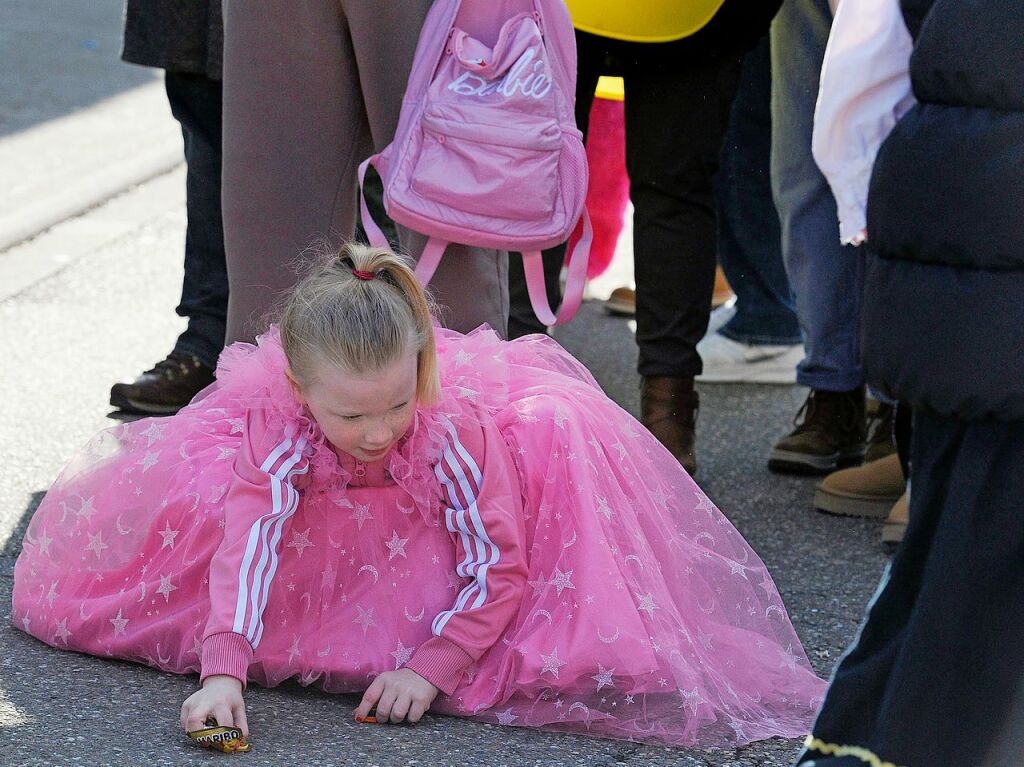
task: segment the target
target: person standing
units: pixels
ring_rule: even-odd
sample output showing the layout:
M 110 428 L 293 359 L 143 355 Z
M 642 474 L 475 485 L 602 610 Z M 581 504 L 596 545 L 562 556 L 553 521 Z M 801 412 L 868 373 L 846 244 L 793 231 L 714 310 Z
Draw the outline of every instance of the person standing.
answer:
M 221 203 L 222 62 L 223 28 L 220 0 L 127 0 L 122 58 L 127 62 L 165 69 L 165 87 L 172 114 L 181 126 L 186 164 L 186 206 L 187 218 L 183 285 L 176 313 L 189 321 L 168 356 L 132 382 L 115 384 L 110 390 L 110 404 L 124 412 L 154 415 L 172 414 L 188 403 L 194 395 L 213 381 L 217 358 L 224 344 L 228 294 Z
M 811 153 L 813 118 L 822 61 L 832 22 L 832 0 L 785 0 L 771 27 L 772 85 L 771 117 L 772 124 L 771 182 L 781 224 L 783 257 L 794 296 L 806 354 L 797 369 L 797 383 L 810 389 L 793 430 L 774 444 L 767 465 L 776 472 L 826 474 L 844 466 L 860 464 L 864 457 L 867 428 L 864 372 L 860 357 L 860 323 L 864 265 L 855 248 L 839 241 L 835 198 Z
M 863 355 L 869 383 L 913 410 L 908 527 L 854 644 L 842 658 L 799 764 L 808 767 L 860 767 L 865 764 L 943 767 L 1013 767 L 1024 763 L 1023 646 L 1024 533 L 1019 492 L 1024 483 L 1024 244 L 1020 223 L 1024 210 L 1024 54 L 1024 7 L 1016 0 L 842 0 L 825 59 L 814 137 L 814 154 L 838 196 L 842 238 L 864 243 Z
M 744 59 L 739 85 L 722 149 L 721 165 L 715 184 L 718 231 L 717 254 L 722 269 L 737 298 L 731 305 L 722 306 L 712 314 L 709 332 L 696 348 L 704 364 L 700 382 L 792 383 L 803 352 L 794 300 L 783 262 L 779 218 L 772 197 L 770 177 L 771 132 L 770 94 L 772 77 L 769 39 L 766 35 Z
M 633 218 L 637 337 L 641 383 L 641 421 L 691 474 L 696 470 L 695 431 L 699 399 L 693 381 L 701 372 L 701 360 L 695 349 L 707 329 L 716 267 L 716 219 L 712 184 L 744 53 L 763 33 L 779 3 L 759 3 L 753 10 L 745 0 L 707 0 L 686 4 L 654 0 L 626 6 L 601 0 L 568 0 L 577 34 L 578 69 L 576 103 L 577 124 L 585 134 L 596 85 L 601 75 L 622 75 L 625 88 L 626 161 L 634 212 Z
M 421 26 L 431 5 L 431 0 L 378 3 L 367 0 L 270 0 L 258 3 L 226 0 L 224 127 L 224 215 L 230 293 L 226 341 L 250 341 L 263 326 L 265 317 L 296 280 L 295 258 L 317 238 L 350 238 L 356 228 L 358 163 L 392 142 Z M 504 336 L 508 316 L 507 253 L 452 244 L 430 284 L 445 325 L 467 332 L 485 322 Z M 426 237 L 398 226 L 399 246 L 415 258 L 422 250 Z M 491 0 L 465 0 L 465 5 Z

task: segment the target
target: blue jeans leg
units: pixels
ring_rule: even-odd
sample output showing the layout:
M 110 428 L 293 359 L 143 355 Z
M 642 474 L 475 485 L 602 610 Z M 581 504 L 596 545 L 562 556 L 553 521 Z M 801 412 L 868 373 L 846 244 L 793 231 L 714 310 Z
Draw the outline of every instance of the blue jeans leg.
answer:
M 792 293 L 782 257 L 780 223 L 772 197 L 770 178 L 771 124 L 770 106 L 771 72 L 769 40 L 767 36 L 745 57 L 741 70 L 739 88 L 732 105 L 729 127 L 723 144 L 720 168 L 715 185 L 718 220 L 718 259 L 737 298 L 735 315 L 719 332 L 730 339 L 747 344 L 780 345 L 801 343 L 801 336 Z
M 176 313 L 188 320 L 188 326 L 175 343 L 175 351 L 194 355 L 207 365 L 213 368 L 224 345 L 228 294 L 221 201 L 222 117 L 222 83 L 197 74 L 166 72 L 165 84 L 172 113 L 181 125 L 187 169 L 186 182 L 186 204 L 187 220 L 183 283 L 181 297 Z
M 796 299 L 797 314 L 807 353 L 798 368 L 797 383 L 816 389 L 847 392 L 865 382 L 860 357 L 860 315 L 862 299 L 864 265 L 857 249 L 840 245 L 836 205 L 829 186 L 813 160 L 811 149 L 814 110 L 823 56 L 832 20 L 828 0 L 785 0 L 771 27 L 772 83 L 771 113 L 772 124 L 771 181 L 781 223 L 783 258 Z

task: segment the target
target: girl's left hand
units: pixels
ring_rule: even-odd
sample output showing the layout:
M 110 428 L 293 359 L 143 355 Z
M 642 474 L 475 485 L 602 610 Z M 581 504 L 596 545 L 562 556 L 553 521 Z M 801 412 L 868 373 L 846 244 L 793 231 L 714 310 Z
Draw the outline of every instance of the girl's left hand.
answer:
M 403 668 L 395 671 L 383 672 L 377 676 L 366 691 L 355 713 L 356 721 L 363 720 L 376 705 L 376 718 L 379 723 L 389 722 L 398 723 L 406 720 L 412 723 L 417 722 L 427 710 L 439 692 L 438 688 L 411 669 Z

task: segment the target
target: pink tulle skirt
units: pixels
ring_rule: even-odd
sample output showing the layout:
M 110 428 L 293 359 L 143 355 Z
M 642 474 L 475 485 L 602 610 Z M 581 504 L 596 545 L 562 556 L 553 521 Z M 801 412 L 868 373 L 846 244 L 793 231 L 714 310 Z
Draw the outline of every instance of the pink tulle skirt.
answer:
M 537 335 L 509 343 L 482 329 L 467 336 L 438 331 L 445 394 L 489 411 L 516 462 L 524 505 L 529 575 L 518 612 L 494 645 L 469 671 L 454 694 L 437 698 L 433 710 L 495 722 L 680 746 L 729 747 L 772 736 L 795 737 L 807 733 L 826 686 L 812 671 L 766 567 L 740 535 L 661 445 L 601 391 L 587 371 L 553 341 Z M 276 336 L 268 335 L 258 347 L 241 346 L 226 350 L 217 384 L 177 416 L 120 425 L 97 436 L 63 471 L 30 523 L 15 571 L 13 624 L 55 647 L 136 661 L 179 674 L 198 671 L 202 634 L 210 609 L 207 575 L 223 531 L 223 505 L 252 389 L 264 386 L 263 396 L 287 397 L 287 386 L 266 386 L 266 378 L 282 374 L 283 358 Z M 290 678 L 337 692 L 361 692 L 375 674 L 401 666 L 430 634 L 431 618 L 451 605 L 463 583 L 454 574 L 454 550 L 446 529 L 436 523 L 437 492 L 413 461 L 409 481 L 383 487 L 348 487 L 329 471 L 313 471 L 281 545 L 279 569 L 272 583 L 249 680 L 271 686 Z

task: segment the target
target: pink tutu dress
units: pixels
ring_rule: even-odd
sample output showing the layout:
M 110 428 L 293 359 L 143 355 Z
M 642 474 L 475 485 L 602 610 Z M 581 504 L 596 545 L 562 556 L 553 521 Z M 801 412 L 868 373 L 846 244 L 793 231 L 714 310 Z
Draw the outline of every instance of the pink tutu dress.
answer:
M 224 351 L 216 382 L 176 416 L 123 424 L 98 434 L 66 467 L 32 518 L 15 571 L 14 625 L 54 647 L 141 662 L 172 673 L 228 673 L 268 687 L 292 678 L 334 692 L 362 692 L 377 673 L 409 666 L 442 689 L 432 710 L 494 722 L 680 746 L 729 747 L 772 736 L 797 737 L 807 733 L 826 686 L 812 671 L 771 577 L 757 555 L 665 449 L 629 415 L 606 397 L 584 367 L 546 336 L 506 342 L 482 328 L 468 335 L 438 330 L 443 395 L 435 406 L 419 410 L 411 430 L 382 461 L 365 465 L 335 451 L 293 396 L 283 373 L 286 362 L 276 332 Z

